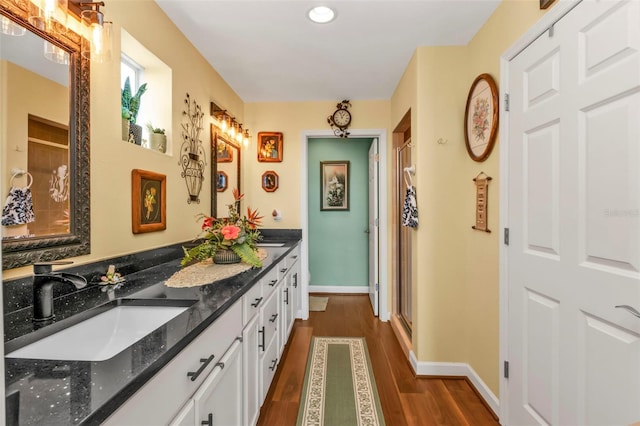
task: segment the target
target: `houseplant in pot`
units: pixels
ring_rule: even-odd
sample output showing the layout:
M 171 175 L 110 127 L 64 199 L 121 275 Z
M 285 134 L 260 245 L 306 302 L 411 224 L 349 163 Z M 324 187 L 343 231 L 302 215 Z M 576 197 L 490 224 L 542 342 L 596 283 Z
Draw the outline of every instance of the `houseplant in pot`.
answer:
M 213 263 L 223 264 L 244 262 L 254 267 L 262 267 L 262 261 L 258 255 L 257 242 L 263 238 L 257 228 L 261 223 L 262 216 L 259 216 L 257 210 L 247 209 L 247 216 L 240 216 L 239 209 L 240 199 L 244 196 L 235 188 L 233 192 L 235 202 L 228 205 L 229 211 L 227 218 L 214 218 L 202 214 L 198 216 L 202 221 L 200 238 L 201 242 L 191 249 L 184 248 L 184 256 L 181 262 L 182 267 L 192 263 L 212 259 Z
M 122 117 L 128 116 L 130 124 L 130 132 L 134 137 L 134 141 L 137 145 L 141 145 L 142 137 L 142 127 L 136 124 L 137 116 L 140 107 L 141 97 L 146 92 L 147 86 L 146 82 L 140 86 L 135 95 L 132 95 L 129 77 L 127 77 L 121 93 L 122 111 Z
M 165 129 L 159 128 L 155 128 L 150 122 L 146 125 L 149 132 L 149 145 L 151 149 L 157 150 L 161 152 L 166 152 L 167 139 L 166 138 Z

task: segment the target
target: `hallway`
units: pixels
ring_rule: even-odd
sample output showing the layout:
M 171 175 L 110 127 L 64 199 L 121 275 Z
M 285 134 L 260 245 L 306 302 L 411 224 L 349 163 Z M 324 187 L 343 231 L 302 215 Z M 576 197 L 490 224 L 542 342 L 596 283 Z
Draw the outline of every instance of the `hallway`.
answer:
M 389 324 L 380 321 L 373 316 L 367 295 L 337 295 L 331 294 L 326 312 L 311 312 L 308 321 L 297 320 L 273 383 L 262 407 L 258 425 L 267 426 L 278 426 L 295 425 L 311 336 L 365 336 L 369 352 L 382 407 L 387 425 L 498 425 L 497 421 L 464 379 L 416 379 Z

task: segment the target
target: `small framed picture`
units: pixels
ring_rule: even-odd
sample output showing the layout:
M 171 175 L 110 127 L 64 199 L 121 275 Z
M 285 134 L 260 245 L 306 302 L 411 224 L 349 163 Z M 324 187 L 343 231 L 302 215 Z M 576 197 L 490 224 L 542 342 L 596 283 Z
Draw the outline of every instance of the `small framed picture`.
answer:
M 264 191 L 269 192 L 274 192 L 278 189 L 279 185 L 279 178 L 278 174 L 274 171 L 269 170 L 264 173 L 263 174 L 261 179 L 262 183 L 262 187 Z
M 282 162 L 283 156 L 283 134 L 280 132 L 259 132 L 257 137 L 258 157 L 258 162 Z
M 233 162 L 233 148 L 230 144 L 222 142 L 225 140 L 218 138 L 218 142 L 216 148 L 217 149 L 216 154 L 216 161 L 219 163 Z
M 223 171 L 218 171 L 217 174 L 216 186 L 217 192 L 223 192 L 227 189 L 228 185 L 228 175 Z
M 322 161 L 320 164 L 321 204 L 321 210 L 349 210 L 349 161 Z
M 144 170 L 134 169 L 132 172 L 132 232 L 135 234 L 158 231 L 166 229 L 166 175 Z

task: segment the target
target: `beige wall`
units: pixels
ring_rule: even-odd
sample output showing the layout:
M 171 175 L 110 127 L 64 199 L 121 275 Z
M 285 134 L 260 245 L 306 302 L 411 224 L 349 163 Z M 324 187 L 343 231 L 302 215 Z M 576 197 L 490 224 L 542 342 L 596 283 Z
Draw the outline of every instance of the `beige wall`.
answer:
M 413 308 L 414 318 L 413 349 L 419 362 L 463 362 L 469 364 L 497 396 L 499 387 L 499 241 L 501 233 L 499 227 L 499 141 L 492 154 L 483 164 L 472 161 L 466 153 L 463 130 L 464 111 L 469 88 L 476 76 L 482 73 L 490 73 L 499 85 L 500 55 L 543 15 L 538 0 L 505 0 L 469 44 L 461 47 L 420 47 L 391 99 L 392 127 L 396 126 L 408 108 L 412 108 L 412 130 L 413 154 L 417 170 L 415 179 L 421 223 L 414 235 L 414 276 L 412 286 L 415 297 Z M 489 233 L 471 230 L 475 216 L 475 188 L 472 179 L 482 171 L 493 177 L 489 192 Z M 441 137 L 447 144 L 436 143 Z
M 244 103 L 188 41 L 152 0 L 112 1 L 104 8 L 106 19 L 114 22 L 114 60 L 109 63 L 91 65 L 91 255 L 70 259 L 78 264 L 189 240 L 197 235 L 199 230 L 194 218 L 199 212 L 210 213 L 210 163 L 207 166 L 200 204 L 187 204 L 188 195 L 184 181 L 180 176 L 181 168 L 178 163 L 181 134 L 180 130 L 185 94 L 189 93 L 202 107 L 205 114 L 202 141 L 209 156 L 210 134 L 209 101 L 217 101 L 243 122 Z M 159 127 L 170 128 L 168 136 L 172 150 L 166 155 L 121 141 L 120 88 L 120 28 L 123 28 L 172 69 L 173 81 L 171 89 L 174 98 L 165 100 L 171 103 L 173 123 L 153 123 Z M 131 231 L 131 169 L 148 170 L 167 175 L 167 230 L 135 235 Z M 4 271 L 3 279 L 31 274 L 31 267 Z

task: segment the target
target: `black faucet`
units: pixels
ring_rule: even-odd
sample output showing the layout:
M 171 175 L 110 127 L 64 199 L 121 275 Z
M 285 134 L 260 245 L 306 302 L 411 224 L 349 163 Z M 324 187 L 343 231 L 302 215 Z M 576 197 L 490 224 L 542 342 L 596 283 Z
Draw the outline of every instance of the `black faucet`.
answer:
M 34 263 L 33 294 L 33 322 L 39 322 L 48 321 L 54 319 L 53 306 L 53 285 L 58 282 L 74 285 L 78 289 L 85 287 L 87 283 L 86 279 L 79 275 L 61 272 L 52 272 L 52 266 L 70 264 L 74 262 L 68 261 L 57 261 L 59 262 Z

